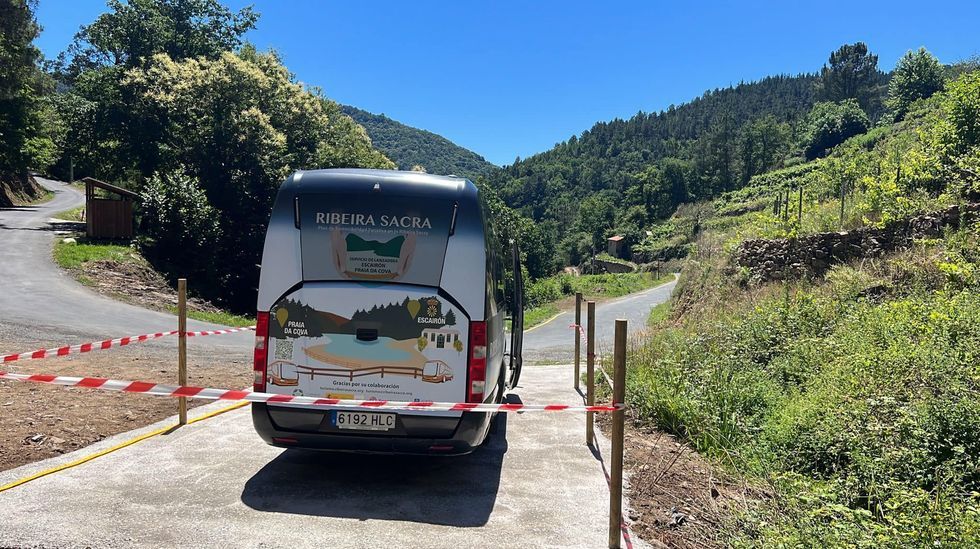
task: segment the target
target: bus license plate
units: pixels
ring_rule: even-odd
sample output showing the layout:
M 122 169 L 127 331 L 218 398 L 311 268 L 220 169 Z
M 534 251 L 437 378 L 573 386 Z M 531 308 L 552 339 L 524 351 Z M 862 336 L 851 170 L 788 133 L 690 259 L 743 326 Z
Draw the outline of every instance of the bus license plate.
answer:
M 342 429 L 370 430 L 385 431 L 395 428 L 396 422 L 396 414 L 360 412 L 336 411 L 334 423 L 337 428 Z

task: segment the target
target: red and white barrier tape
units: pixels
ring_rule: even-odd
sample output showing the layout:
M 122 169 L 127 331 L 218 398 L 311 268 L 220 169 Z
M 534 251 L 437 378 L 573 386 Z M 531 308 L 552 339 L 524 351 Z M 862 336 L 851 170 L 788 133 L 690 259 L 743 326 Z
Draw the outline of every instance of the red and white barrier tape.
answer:
M 584 328 L 581 325 L 572 323 L 574 324 L 569 324 L 569 328 L 576 329 L 578 330 L 581 339 L 584 341 L 586 340 L 586 336 Z
M 227 334 L 245 331 L 254 331 L 256 326 L 250 326 L 239 328 L 227 329 L 208 331 L 186 332 L 185 333 L 187 337 L 219 335 Z
M 172 331 L 124 337 L 96 342 L 78 344 L 48 349 L 41 349 L 20 353 L 0 356 L 0 364 L 20 360 L 41 359 L 89 352 L 95 350 L 104 350 L 114 347 L 118 347 L 179 334 L 179 331 Z M 185 332 L 187 337 L 220 335 L 251 330 L 255 331 L 255 326 L 209 331 Z
M 264 403 L 304 405 L 330 409 L 400 410 L 417 412 L 425 411 L 528 412 L 611 412 L 625 408 L 624 404 L 597 405 L 593 406 L 554 404 L 549 405 L 422 402 L 403 402 L 376 400 L 366 401 L 285 395 L 241 390 L 233 390 L 157 384 L 149 382 L 116 380 L 101 378 L 58 376 L 46 374 L 22 374 L 0 371 L 0 379 L 5 379 L 113 391 L 148 394 L 158 396 L 183 397 L 200 399 L 244 401 Z
M 125 337 L 95 342 L 78 344 L 49 349 L 41 349 L 33 351 L 2 356 L 0 363 L 4 363 L 28 359 L 41 359 L 59 356 L 66 356 L 71 354 L 86 353 L 95 350 L 102 350 L 131 344 L 178 334 L 178 331 L 171 331 Z

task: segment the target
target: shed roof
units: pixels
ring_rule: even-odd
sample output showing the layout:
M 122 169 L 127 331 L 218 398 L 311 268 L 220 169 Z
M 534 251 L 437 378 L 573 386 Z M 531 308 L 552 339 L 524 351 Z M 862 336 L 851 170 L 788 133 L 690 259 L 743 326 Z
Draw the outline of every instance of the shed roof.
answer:
M 87 189 L 90 185 L 92 186 L 100 188 L 111 193 L 117 194 L 123 197 L 134 199 L 138 198 L 138 194 L 134 192 L 105 182 L 91 177 L 84 177 L 81 181 L 85 182 Z
M 624 235 L 618 235 L 610 237 L 606 240 L 616 242 L 621 241 L 624 239 Z

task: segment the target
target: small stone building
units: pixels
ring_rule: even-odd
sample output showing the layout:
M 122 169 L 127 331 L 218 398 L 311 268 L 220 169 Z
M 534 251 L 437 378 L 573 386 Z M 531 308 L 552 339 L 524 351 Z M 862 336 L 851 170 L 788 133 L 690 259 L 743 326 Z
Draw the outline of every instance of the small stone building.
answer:
M 622 258 L 625 250 L 625 237 L 621 235 L 618 235 L 607 238 L 607 251 L 609 255 L 618 258 Z

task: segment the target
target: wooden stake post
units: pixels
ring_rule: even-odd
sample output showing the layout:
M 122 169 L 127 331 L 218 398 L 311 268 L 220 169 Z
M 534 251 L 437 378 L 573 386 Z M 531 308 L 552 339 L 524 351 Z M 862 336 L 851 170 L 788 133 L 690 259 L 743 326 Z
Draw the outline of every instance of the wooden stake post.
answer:
M 801 184 L 799 188 L 799 198 L 798 221 L 798 226 L 802 229 L 802 223 L 803 201 L 804 190 Z
M 587 301 L 587 316 L 588 320 L 586 353 L 587 362 L 586 397 L 587 405 L 591 406 L 595 406 L 595 301 Z M 586 441 L 587 445 L 594 445 L 594 412 L 586 412 Z
M 625 409 L 620 409 L 612 412 L 612 452 L 610 470 L 610 504 L 608 541 L 610 549 L 619 549 L 621 540 L 622 508 L 624 445 Z M 617 319 L 615 323 L 614 347 L 613 404 L 623 404 L 625 400 L 626 354 L 627 321 L 622 319 Z
M 582 293 L 578 291 L 575 296 L 575 328 L 573 333 L 574 339 L 574 348 L 575 352 L 574 365 L 574 388 L 578 391 L 580 387 L 580 364 L 581 342 L 581 315 Z
M 186 279 L 180 278 L 178 282 L 178 385 L 183 386 L 187 386 L 186 353 L 186 333 L 187 329 L 186 306 Z M 178 412 L 180 425 L 186 425 L 187 421 L 187 406 L 186 397 L 178 397 Z

